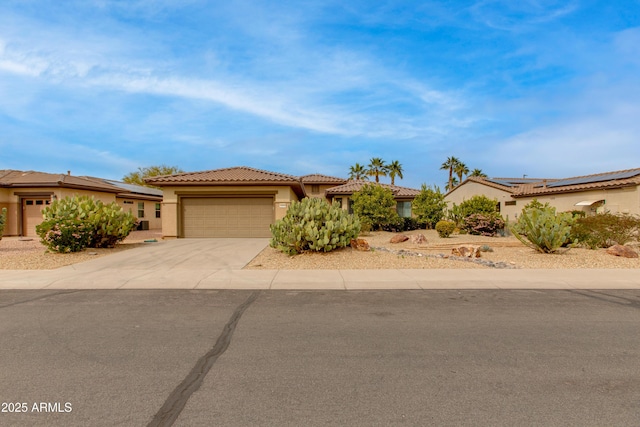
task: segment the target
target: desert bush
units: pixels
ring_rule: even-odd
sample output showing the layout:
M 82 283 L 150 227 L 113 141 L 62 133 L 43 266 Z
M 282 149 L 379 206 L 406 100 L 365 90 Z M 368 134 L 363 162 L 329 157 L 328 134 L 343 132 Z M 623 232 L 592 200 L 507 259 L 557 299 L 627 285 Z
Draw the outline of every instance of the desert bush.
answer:
M 44 245 L 54 252 L 76 252 L 88 247 L 112 247 L 127 236 L 136 227 L 136 219 L 132 214 L 124 212 L 115 202 L 106 205 L 102 202 L 91 197 L 83 196 L 74 196 L 54 201 L 43 210 L 44 221 L 36 227 L 36 231 Z
M 5 226 L 6 222 L 7 210 L 6 208 L 2 208 L 2 209 L 0 212 L 0 240 L 2 239 Z
M 435 228 L 440 238 L 446 238 L 450 236 L 454 231 L 456 227 L 456 225 L 453 221 L 441 220 L 436 223 Z
M 290 255 L 298 254 L 307 251 L 326 252 L 349 245 L 351 240 L 357 237 L 361 229 L 361 224 L 357 217 L 346 212 L 336 203 L 330 205 L 325 199 L 306 198 L 299 202 L 293 202 L 289 208 L 284 218 L 271 225 L 272 238 L 270 246 Z
M 517 223 L 511 230 L 515 237 L 527 246 L 543 253 L 555 253 L 570 240 L 571 229 L 574 222 L 573 216 L 569 213 L 563 213 L 557 214 L 555 208 L 548 206 L 540 207 L 525 207 L 522 211 Z
M 420 229 L 421 225 L 416 218 L 406 217 L 398 217 L 391 223 L 380 226 L 383 231 L 398 232 L 410 231 Z
M 447 205 L 446 201 L 444 199 L 444 195 L 437 186 L 433 188 L 423 183 L 420 193 L 415 198 L 412 203 L 412 211 L 419 222 L 425 225 L 427 229 L 432 229 L 436 226 L 437 222 L 443 219 Z
M 501 216 L 496 212 L 488 214 L 477 213 L 466 216 L 463 220 L 462 229 L 468 233 L 474 235 L 478 235 L 494 237 L 498 234 L 498 231 L 504 229 L 505 223 Z
M 623 245 L 629 242 L 638 241 L 640 237 L 640 217 L 627 214 L 613 214 L 608 212 L 590 216 L 580 217 L 576 219 L 571 231 L 571 238 L 581 245 L 593 249 L 610 247 L 616 244 Z
M 396 204 L 393 194 L 390 190 L 374 183 L 370 183 L 364 185 L 360 191 L 354 193 L 351 197 L 353 201 L 353 210 L 356 216 L 362 221 L 366 221 L 370 223 L 373 229 L 380 229 L 385 225 L 397 223 L 399 216 L 394 208 Z

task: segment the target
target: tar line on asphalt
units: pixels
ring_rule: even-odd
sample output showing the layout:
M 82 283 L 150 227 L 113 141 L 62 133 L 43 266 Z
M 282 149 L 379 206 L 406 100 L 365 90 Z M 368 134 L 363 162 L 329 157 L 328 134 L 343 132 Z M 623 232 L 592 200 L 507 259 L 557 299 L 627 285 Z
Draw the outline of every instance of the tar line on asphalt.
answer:
M 45 299 L 53 296 L 70 294 L 80 292 L 83 290 L 73 290 L 71 291 L 64 291 L 54 292 L 32 298 L 11 303 L 3 305 L 0 305 L 0 309 L 26 303 L 42 299 Z
M 212 349 L 200 358 L 190 372 L 180 384 L 174 389 L 158 412 L 157 412 L 147 427 L 165 427 L 172 426 L 184 408 L 191 395 L 199 389 L 207 374 L 217 360 L 228 348 L 233 334 L 239 320 L 246 309 L 258 298 L 260 291 L 256 291 L 250 295 L 248 299 L 237 308 L 224 328 Z

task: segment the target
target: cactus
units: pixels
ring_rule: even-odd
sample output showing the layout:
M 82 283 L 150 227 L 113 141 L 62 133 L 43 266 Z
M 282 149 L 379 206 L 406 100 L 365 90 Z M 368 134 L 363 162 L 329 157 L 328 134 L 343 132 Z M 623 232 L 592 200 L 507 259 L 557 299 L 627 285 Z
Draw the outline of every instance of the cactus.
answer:
M 527 246 L 542 253 L 555 253 L 564 245 L 569 241 L 572 226 L 574 222 L 573 216 L 569 213 L 556 214 L 555 208 L 548 206 L 542 207 L 525 207 L 516 225 L 510 229 L 515 237 Z
M 271 225 L 272 238 L 270 243 L 271 247 L 276 248 L 287 254 L 292 255 L 307 251 L 326 252 L 349 245 L 352 238 L 357 238 L 361 226 L 358 219 L 341 209 L 337 203 L 331 205 L 323 199 L 306 198 L 299 202 L 293 202 L 289 208 L 284 218 Z
M 4 229 L 6 222 L 7 209 L 6 208 L 2 208 L 2 209 L 0 212 L 0 240 L 2 239 L 3 235 Z
M 456 227 L 456 225 L 453 221 L 441 220 L 436 223 L 435 228 L 440 238 L 446 238 L 450 236 L 454 231 Z
M 50 250 L 58 252 L 76 252 L 88 247 L 112 247 L 127 236 L 134 228 L 137 220 L 130 213 L 126 213 L 115 202 L 106 205 L 99 200 L 85 196 L 76 196 L 59 200 L 54 200 L 43 212 L 44 221 L 35 228 L 42 241 Z

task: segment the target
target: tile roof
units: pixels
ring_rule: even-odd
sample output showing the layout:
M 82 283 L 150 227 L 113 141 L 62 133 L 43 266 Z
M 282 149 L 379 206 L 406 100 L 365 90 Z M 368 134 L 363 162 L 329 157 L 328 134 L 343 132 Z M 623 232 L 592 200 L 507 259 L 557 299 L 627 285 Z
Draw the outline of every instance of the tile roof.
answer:
M 304 184 L 343 184 L 347 182 L 347 179 L 341 178 L 319 174 L 310 174 L 299 177 Z
M 362 189 L 363 186 L 367 184 L 375 184 L 377 183 L 363 180 L 349 180 L 346 184 L 330 188 L 324 192 L 328 195 L 349 195 Z M 395 197 L 416 197 L 420 192 L 419 190 L 387 184 L 381 183 L 376 184 L 389 189 L 393 192 Z
M 197 172 L 184 173 L 154 177 L 145 179 L 146 182 L 153 185 L 174 184 L 192 184 L 196 185 L 219 184 L 223 183 L 228 184 L 236 183 L 249 184 L 261 183 L 265 184 L 282 183 L 300 183 L 300 179 L 294 176 L 251 168 L 242 166 Z
M 513 198 L 522 197 L 526 197 L 549 194 L 557 194 L 602 189 L 608 189 L 640 185 L 640 168 L 624 170 L 572 177 L 560 179 L 527 179 L 468 177 L 462 184 L 469 182 L 476 182 L 511 193 Z M 455 190 L 458 186 L 446 194 L 448 194 Z
M 523 197 L 550 194 L 554 194 L 594 190 L 599 189 L 608 189 L 635 186 L 640 185 L 640 168 L 609 172 L 553 180 L 543 180 L 536 183 L 530 183 L 519 186 L 513 197 Z M 552 184 L 552 186 L 547 185 Z
M 14 188 L 39 187 L 60 187 L 84 189 L 95 190 L 114 193 L 120 193 L 121 189 L 105 182 L 99 182 L 91 180 L 86 177 L 74 176 L 67 174 L 55 174 L 33 171 L 20 171 L 14 170 L 6 171 L 0 172 L 0 186 Z

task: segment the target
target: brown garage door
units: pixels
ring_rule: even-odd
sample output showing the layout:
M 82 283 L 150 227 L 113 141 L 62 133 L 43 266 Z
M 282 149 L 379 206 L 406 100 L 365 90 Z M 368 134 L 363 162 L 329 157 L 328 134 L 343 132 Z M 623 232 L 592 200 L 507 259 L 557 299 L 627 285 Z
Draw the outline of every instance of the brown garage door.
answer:
M 211 197 L 206 198 L 182 198 L 182 237 L 189 238 L 218 237 L 271 237 L 269 226 L 273 221 L 273 197 L 246 197 L 241 198 Z

